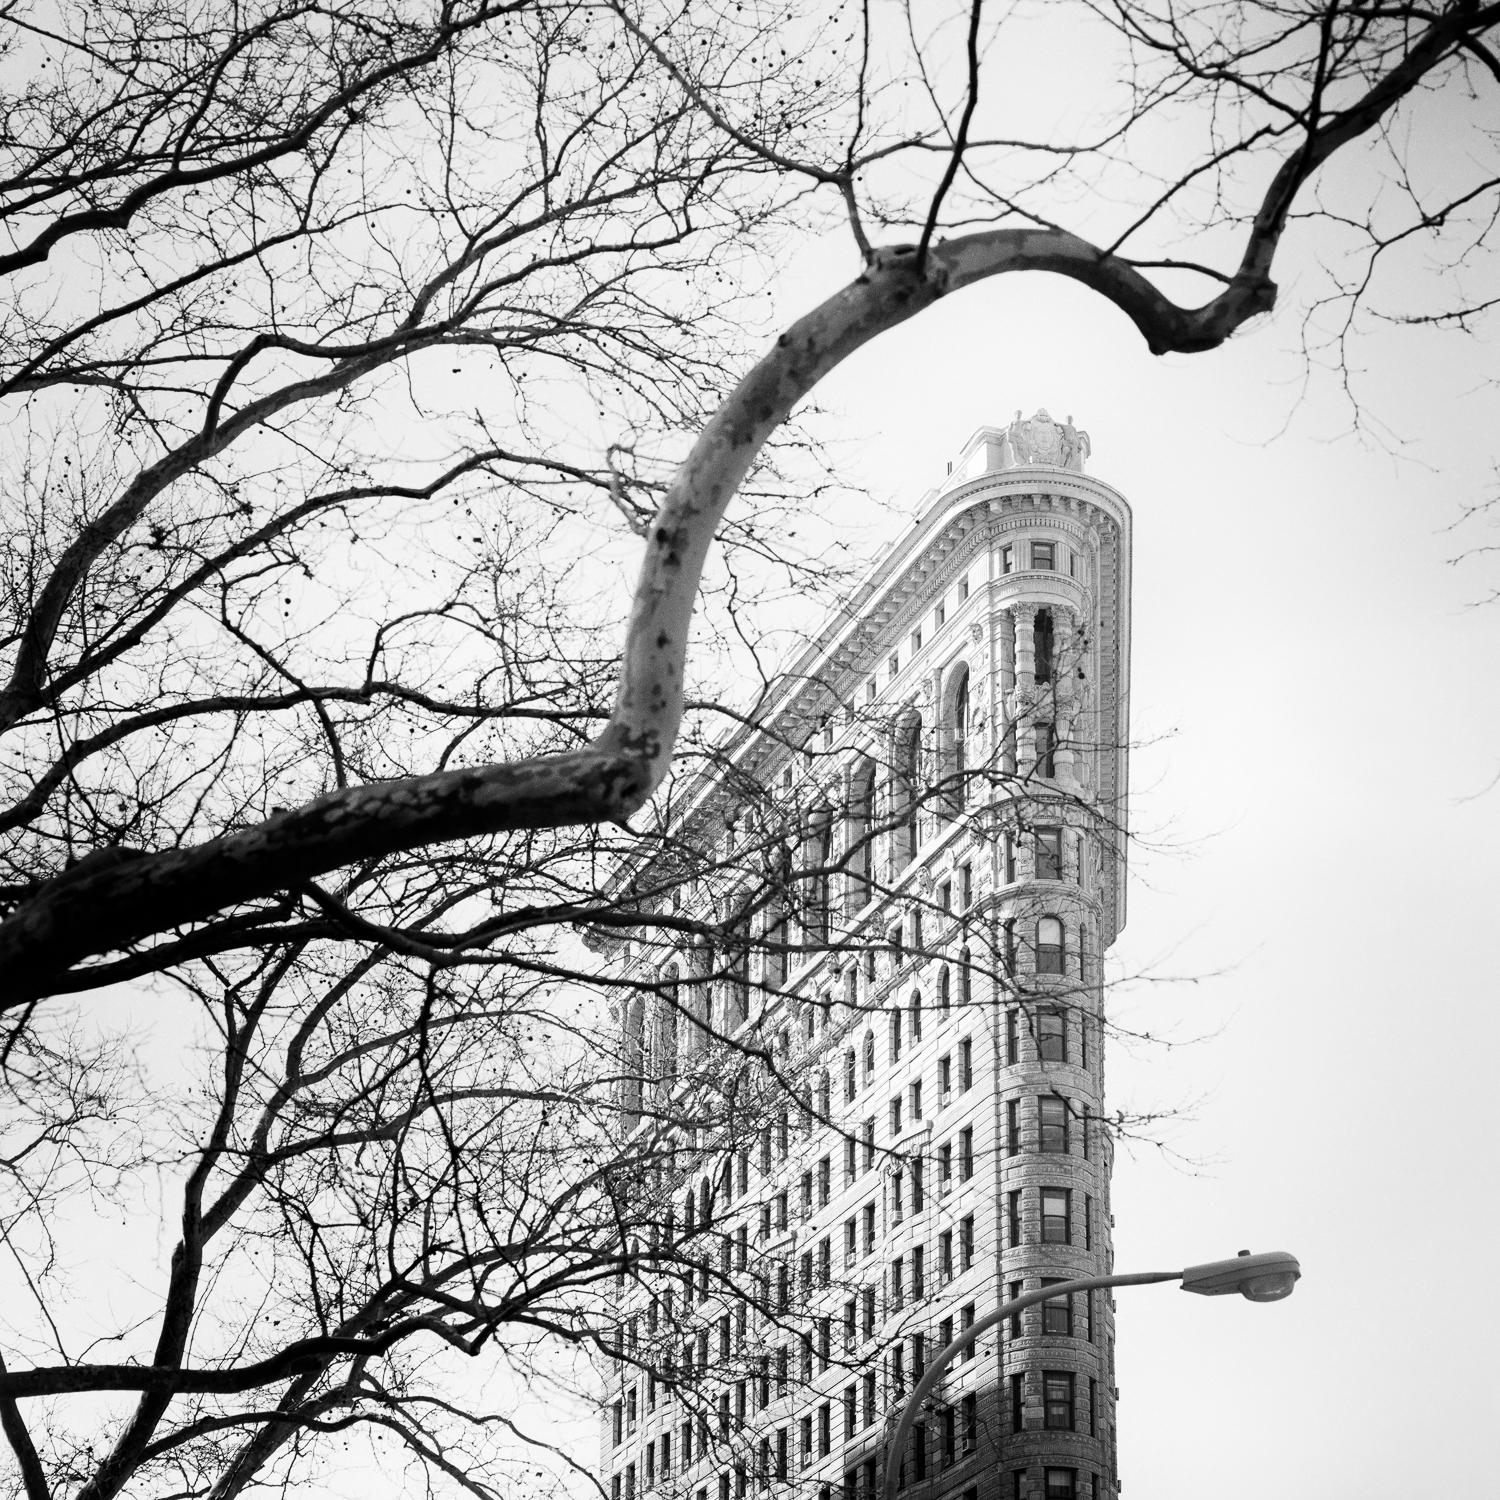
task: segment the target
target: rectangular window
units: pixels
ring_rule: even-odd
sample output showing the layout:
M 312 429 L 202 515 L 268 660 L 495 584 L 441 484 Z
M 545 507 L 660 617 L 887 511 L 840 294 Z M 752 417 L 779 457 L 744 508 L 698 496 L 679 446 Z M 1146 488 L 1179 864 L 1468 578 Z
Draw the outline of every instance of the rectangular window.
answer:
M 960 603 L 967 601 L 970 591 L 969 579 L 967 573 L 958 581 L 958 594 Z
M 789 1221 L 789 1195 L 785 1190 L 776 1195 L 775 1206 L 776 1227 L 778 1231 L 786 1231 Z
M 1021 1190 L 1011 1190 L 1007 1195 L 1007 1207 L 1008 1241 L 1011 1248 L 1018 1247 L 1022 1244 Z
M 825 1155 L 818 1164 L 817 1177 L 817 1195 L 819 1208 L 827 1207 L 831 1198 L 831 1157 Z
M 1009 1155 L 1016 1155 L 1020 1149 L 1019 1108 L 1018 1101 L 1011 1099 L 1006 1102 L 1006 1148 Z
M 962 1453 L 967 1454 L 973 1453 L 977 1447 L 978 1435 L 978 1417 L 977 1394 L 969 1393 L 963 1396 L 961 1406 L 960 1436 Z
M 1050 1244 L 1072 1244 L 1070 1207 L 1071 1191 L 1067 1189 L 1043 1188 L 1040 1192 L 1042 1242 Z
M 873 1117 L 868 1117 L 863 1122 L 861 1127 L 862 1167 L 864 1171 L 869 1171 L 874 1168 L 875 1158 L 875 1121 Z
M 877 1379 L 874 1372 L 869 1372 L 864 1375 L 862 1384 L 863 1404 L 863 1425 L 867 1427 L 873 1424 L 876 1420 Z
M 799 1453 L 800 1465 L 805 1468 L 810 1463 L 813 1453 L 813 1419 L 810 1414 L 799 1418 Z
M 1045 1095 L 1038 1098 L 1039 1121 L 1039 1150 L 1048 1153 L 1066 1153 L 1069 1148 L 1069 1114 L 1067 1101 L 1059 1095 Z
M 967 1091 L 973 1084 L 973 1056 L 972 1041 L 965 1039 L 959 1043 L 959 1075 L 958 1086 L 960 1091 Z
M 911 1287 L 913 1300 L 921 1300 L 925 1295 L 925 1248 L 921 1245 L 915 1245 L 911 1251 Z
M 939 1192 L 945 1191 L 951 1184 L 952 1178 L 952 1143 L 945 1143 L 939 1147 L 937 1156 L 938 1164 L 938 1178 Z
M 858 1174 L 856 1142 L 852 1136 L 844 1141 L 844 1186 L 852 1185 Z
M 812 1211 L 814 1195 L 814 1173 L 810 1170 L 802 1173 L 800 1180 L 800 1206 L 802 1217 L 807 1217 Z
M 974 1174 L 974 1144 L 972 1127 L 965 1127 L 959 1134 L 960 1179 L 969 1180 Z
M 909 1085 L 908 1094 L 908 1101 L 910 1116 L 913 1122 L 920 1121 L 923 1117 L 922 1083 L 920 1079 L 914 1081 Z
M 1088 1419 L 1090 1436 L 1097 1437 L 1098 1431 L 1097 1412 L 1098 1408 L 1097 1389 L 1097 1379 L 1090 1377 L 1088 1383 L 1089 1393 L 1088 1397 L 1089 1405 Z
M 925 1199 L 924 1190 L 924 1165 L 921 1157 L 911 1157 L 908 1163 L 908 1171 L 910 1180 L 912 1213 L 919 1213 L 923 1211 Z
M 904 1305 L 905 1287 L 905 1256 L 896 1256 L 891 1260 L 889 1280 L 891 1307 L 897 1311 Z
M 940 911 L 946 913 L 951 910 L 953 898 L 953 884 L 951 879 L 944 879 L 937 885 L 936 900 Z
M 960 911 L 967 911 L 973 903 L 973 892 L 972 865 L 968 862 L 963 862 L 957 867 L 958 887 L 958 906 Z
M 1016 1007 L 1010 1007 L 1006 1014 L 1006 1065 L 1015 1066 L 1019 1061 L 1019 1036 L 1018 1013 Z
M 1031 546 L 1031 562 L 1033 570 L 1039 570 L 1050 571 L 1055 570 L 1056 548 L 1055 542 L 1049 541 L 1032 541 Z
M 960 1220 L 959 1231 L 960 1269 L 965 1271 L 971 1268 L 974 1262 L 975 1246 L 975 1216 L 969 1213 Z
M 1085 1246 L 1086 1250 L 1092 1250 L 1092 1227 L 1094 1211 L 1094 1201 L 1091 1195 L 1085 1194 L 1085 1202 L 1084 1221 L 1083 1225 Z
M 863 1242 L 863 1252 L 867 1255 L 874 1252 L 876 1239 L 876 1208 L 873 1202 L 864 1206 L 862 1210 Z
M 786 1394 L 790 1376 L 790 1355 L 789 1350 L 785 1345 L 776 1350 L 775 1361 L 775 1380 L 776 1394 L 778 1398 Z
M 852 1384 L 845 1388 L 843 1395 L 845 1431 L 845 1442 L 850 1441 L 856 1436 L 858 1429 L 858 1419 L 857 1402 L 858 1394 L 856 1385 Z
M 861 1292 L 862 1304 L 862 1332 L 865 1339 L 872 1338 L 875 1332 L 877 1317 L 877 1296 L 875 1286 L 864 1287 Z
M 1024 1431 L 1024 1377 L 1020 1374 L 1012 1374 L 1009 1378 L 1011 1429 L 1015 1434 Z
M 1013 544 L 1005 544 L 1000 549 L 1000 573 L 1009 574 L 1015 570 L 1014 564 L 1015 560 L 1015 550 Z
M 826 1287 L 831 1283 L 831 1238 L 825 1237 L 819 1242 L 817 1256 L 817 1286 Z
M 939 1104 L 944 1104 L 949 1100 L 952 1084 L 952 1064 L 951 1055 L 943 1055 L 938 1062 L 938 1082 Z
M 1059 827 L 1042 827 L 1035 830 L 1034 843 L 1035 875 L 1038 880 L 1063 880 L 1062 849 L 1062 833 Z
M 952 1280 L 954 1275 L 953 1234 L 952 1230 L 945 1230 L 939 1234 L 939 1257 L 938 1272 L 940 1283 L 945 1284 Z
M 1038 1051 L 1041 1061 L 1064 1063 L 1068 1061 L 1066 1018 L 1063 1012 L 1053 1009 L 1041 1011 L 1037 1017 L 1038 1029 Z
M 788 1429 L 784 1427 L 777 1430 L 775 1444 L 775 1479 L 779 1482 L 786 1482 L 788 1475 Z
M 977 1304 L 971 1303 L 963 1305 L 960 1314 L 960 1330 L 971 1328 L 976 1320 L 977 1310 Z M 970 1340 L 964 1347 L 960 1357 L 961 1361 L 971 1360 L 976 1357 L 977 1349 L 975 1340 Z
M 852 1266 L 857 1258 L 857 1219 L 851 1216 L 844 1223 L 844 1263 L 846 1267 Z
M 890 1130 L 893 1137 L 900 1137 L 903 1127 L 903 1104 L 901 1098 L 898 1096 L 890 1100 L 889 1109 Z
M 1072 1468 L 1055 1468 L 1049 1467 L 1044 1470 L 1045 1481 L 1044 1486 L 1044 1500 L 1078 1500 L 1077 1483 L 1077 1470 Z
M 945 1467 L 951 1465 L 956 1461 L 957 1415 L 953 1408 L 949 1407 L 940 1412 L 940 1453 L 942 1462 Z
M 831 1453 L 832 1409 L 831 1402 L 825 1402 L 820 1405 L 818 1416 L 818 1457 L 826 1457 Z
M 1010 1338 L 1015 1339 L 1022 1337 L 1022 1312 L 1012 1312 L 1009 1317 Z M 1011 1302 L 1018 1300 L 1022 1294 L 1023 1286 L 1022 1281 L 1011 1281 L 1007 1288 L 1006 1301 Z
M 1065 1294 L 1048 1300 L 1043 1305 L 1043 1333 L 1050 1336 L 1073 1337 L 1073 1316 L 1071 1295 Z M 1063 1278 L 1044 1278 L 1041 1283 L 1043 1288 L 1056 1284 Z
M 934 628 L 940 628 L 945 624 L 946 616 L 946 608 L 944 603 L 940 601 L 935 607 L 934 616 Z

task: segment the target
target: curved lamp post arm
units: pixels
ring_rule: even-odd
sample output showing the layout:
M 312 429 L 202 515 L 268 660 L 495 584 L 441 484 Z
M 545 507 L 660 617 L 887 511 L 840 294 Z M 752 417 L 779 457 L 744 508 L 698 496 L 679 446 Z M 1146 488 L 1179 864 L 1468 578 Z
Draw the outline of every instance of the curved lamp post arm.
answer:
M 1184 1272 L 1178 1270 L 1113 1275 L 1058 1282 L 1028 1293 L 1003 1304 L 971 1325 L 935 1356 L 908 1399 L 889 1442 L 881 1500 L 893 1500 L 897 1493 L 900 1469 L 910 1431 L 915 1424 L 922 1402 L 935 1388 L 948 1368 L 975 1339 L 1008 1318 L 1033 1305 L 1075 1292 L 1127 1285 L 1179 1281 Z

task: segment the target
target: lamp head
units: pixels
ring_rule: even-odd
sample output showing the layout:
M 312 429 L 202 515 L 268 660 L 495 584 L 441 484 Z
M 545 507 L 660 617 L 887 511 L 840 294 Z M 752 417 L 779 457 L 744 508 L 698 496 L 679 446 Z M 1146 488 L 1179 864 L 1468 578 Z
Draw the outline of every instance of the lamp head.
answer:
M 1287 1252 L 1278 1251 L 1254 1254 L 1244 1251 L 1234 1258 L 1191 1266 L 1182 1273 L 1182 1289 L 1206 1295 L 1221 1295 L 1237 1291 L 1251 1301 L 1264 1302 L 1281 1300 L 1290 1294 L 1300 1276 L 1300 1267 L 1296 1258 Z

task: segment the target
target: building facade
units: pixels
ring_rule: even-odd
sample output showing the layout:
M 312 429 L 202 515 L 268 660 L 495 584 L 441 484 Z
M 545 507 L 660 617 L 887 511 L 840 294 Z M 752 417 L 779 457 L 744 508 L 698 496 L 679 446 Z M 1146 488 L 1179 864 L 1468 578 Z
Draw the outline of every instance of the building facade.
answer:
M 617 1285 L 619 1323 L 607 1374 L 604 1465 L 613 1500 L 745 1500 L 753 1492 L 864 1500 L 876 1493 L 887 1431 L 928 1361 L 977 1319 L 1025 1290 L 1112 1270 L 1110 1180 L 1113 1147 L 1102 1092 L 1106 1032 L 1101 961 L 1124 921 L 1131 512 L 1119 493 L 1084 472 L 1088 436 L 1044 413 L 974 434 L 912 528 L 780 681 L 759 721 L 673 799 L 674 840 L 629 873 L 640 907 L 664 916 L 613 943 L 620 974 L 634 984 L 620 1008 L 622 1122 L 646 1152 L 655 1226 L 640 1241 L 639 1269 Z M 904 1494 L 924 1500 L 1112 1500 L 1117 1491 L 1113 1303 L 1099 1292 L 1044 1302 L 966 1346 L 923 1413 L 903 1466 Z

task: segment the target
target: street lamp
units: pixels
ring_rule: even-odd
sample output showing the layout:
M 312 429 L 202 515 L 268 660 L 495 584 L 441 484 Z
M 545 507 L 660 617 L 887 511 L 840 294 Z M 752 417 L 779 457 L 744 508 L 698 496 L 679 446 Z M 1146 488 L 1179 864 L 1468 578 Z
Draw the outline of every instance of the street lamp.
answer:
M 1298 1261 L 1290 1253 L 1278 1251 L 1255 1254 L 1243 1250 L 1236 1258 L 1198 1264 L 1182 1270 L 1121 1274 L 1056 1282 L 1009 1301 L 977 1321 L 935 1356 L 904 1405 L 889 1443 L 881 1500 L 895 1500 L 907 1440 L 923 1403 L 941 1379 L 947 1368 L 978 1336 L 1030 1306 L 1078 1291 L 1179 1280 L 1183 1289 L 1209 1296 L 1238 1292 L 1251 1301 L 1277 1301 L 1289 1295 L 1301 1273 Z

